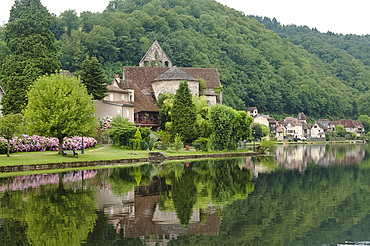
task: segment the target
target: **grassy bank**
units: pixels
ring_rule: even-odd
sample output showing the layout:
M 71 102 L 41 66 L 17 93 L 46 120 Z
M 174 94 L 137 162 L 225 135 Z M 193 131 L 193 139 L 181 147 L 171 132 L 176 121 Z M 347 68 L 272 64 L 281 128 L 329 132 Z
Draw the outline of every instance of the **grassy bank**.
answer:
M 56 151 L 38 152 L 14 153 L 8 157 L 4 154 L 0 155 L 0 165 L 25 165 L 34 164 L 53 163 L 72 162 L 79 161 L 83 162 L 86 161 L 103 160 L 126 159 L 131 159 L 144 157 L 148 156 L 148 151 L 136 150 L 122 150 L 117 148 L 111 147 L 103 147 L 85 150 L 85 154 L 79 154 L 82 152 L 78 151 L 78 158 L 66 157 L 59 155 Z

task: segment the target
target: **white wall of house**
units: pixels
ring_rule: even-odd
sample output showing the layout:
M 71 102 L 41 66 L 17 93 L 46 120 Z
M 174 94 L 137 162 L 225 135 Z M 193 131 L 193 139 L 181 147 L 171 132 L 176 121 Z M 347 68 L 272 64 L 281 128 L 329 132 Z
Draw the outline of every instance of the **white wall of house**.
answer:
M 311 129 L 311 137 L 314 138 L 324 138 L 325 136 L 325 134 L 321 134 L 324 132 L 324 128 L 323 130 L 319 125 L 315 124 Z
M 167 93 L 176 94 L 176 92 L 179 87 L 181 81 L 157 81 L 151 84 L 155 95 L 155 98 L 158 99 L 159 95 L 163 93 Z M 189 81 L 187 81 L 189 89 L 193 97 L 195 94 L 199 95 L 199 82 Z
M 115 117 L 119 115 L 123 118 L 128 118 L 130 122 L 134 122 L 134 107 L 132 106 L 123 106 L 119 104 L 110 103 L 108 102 L 104 102 L 101 100 L 94 100 L 96 111 L 95 115 L 98 117 L 104 117 L 102 118 L 109 117 Z
M 258 116 L 253 119 L 253 123 L 256 124 L 256 123 L 268 126 L 269 128 L 269 123 L 267 117 L 263 115 L 259 115 L 261 116 Z

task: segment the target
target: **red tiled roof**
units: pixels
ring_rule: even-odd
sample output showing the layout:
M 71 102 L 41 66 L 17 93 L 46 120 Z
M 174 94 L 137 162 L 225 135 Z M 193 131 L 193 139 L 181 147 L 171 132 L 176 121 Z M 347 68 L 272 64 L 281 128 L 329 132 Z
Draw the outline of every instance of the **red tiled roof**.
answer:
M 170 68 L 148 67 L 124 67 L 124 77 L 126 81 L 132 81 L 136 82 L 141 89 L 149 87 L 154 80 L 161 75 L 166 72 Z M 204 79 L 206 82 L 207 88 L 216 88 L 220 87 L 220 84 L 218 70 L 215 68 L 181 68 L 181 67 L 177 68 L 184 72 L 192 76 L 197 79 Z
M 352 120 L 348 119 L 350 120 L 345 119 L 345 120 L 343 119 L 341 120 L 340 120 L 337 122 L 345 127 L 343 128 L 354 128 L 355 126 Z
M 154 80 L 171 68 L 151 67 L 124 67 L 124 76 L 125 80 L 121 81 L 120 85 L 122 89 L 133 89 L 135 93 L 134 100 L 135 112 L 146 111 L 159 111 L 158 107 L 155 103 L 155 98 L 151 95 L 147 95 L 142 91 L 152 91 L 151 85 Z M 216 68 L 177 68 L 182 71 L 192 76 L 197 79 L 204 79 L 206 82 L 207 88 L 215 88 L 220 87 L 219 75 Z

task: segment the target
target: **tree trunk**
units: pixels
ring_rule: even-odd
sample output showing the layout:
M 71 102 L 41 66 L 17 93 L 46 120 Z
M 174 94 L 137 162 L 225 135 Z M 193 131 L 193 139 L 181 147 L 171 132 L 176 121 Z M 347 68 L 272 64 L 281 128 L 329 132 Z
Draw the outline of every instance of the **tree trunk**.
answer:
M 7 157 L 10 157 L 10 139 L 7 139 Z
M 58 146 L 59 146 L 58 154 L 62 154 L 62 147 L 63 141 L 63 137 L 58 137 L 59 142 Z

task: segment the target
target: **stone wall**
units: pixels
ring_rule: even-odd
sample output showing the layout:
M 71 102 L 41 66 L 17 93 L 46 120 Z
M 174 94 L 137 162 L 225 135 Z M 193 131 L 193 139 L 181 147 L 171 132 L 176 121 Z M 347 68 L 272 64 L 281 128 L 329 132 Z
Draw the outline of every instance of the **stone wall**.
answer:
M 155 98 L 158 100 L 159 95 L 163 93 L 167 93 L 176 94 L 176 92 L 179 87 L 181 81 L 157 81 L 151 84 L 155 95 Z M 188 81 L 188 85 L 191 93 L 194 97 L 195 93 L 199 95 L 199 82 L 194 82 Z

